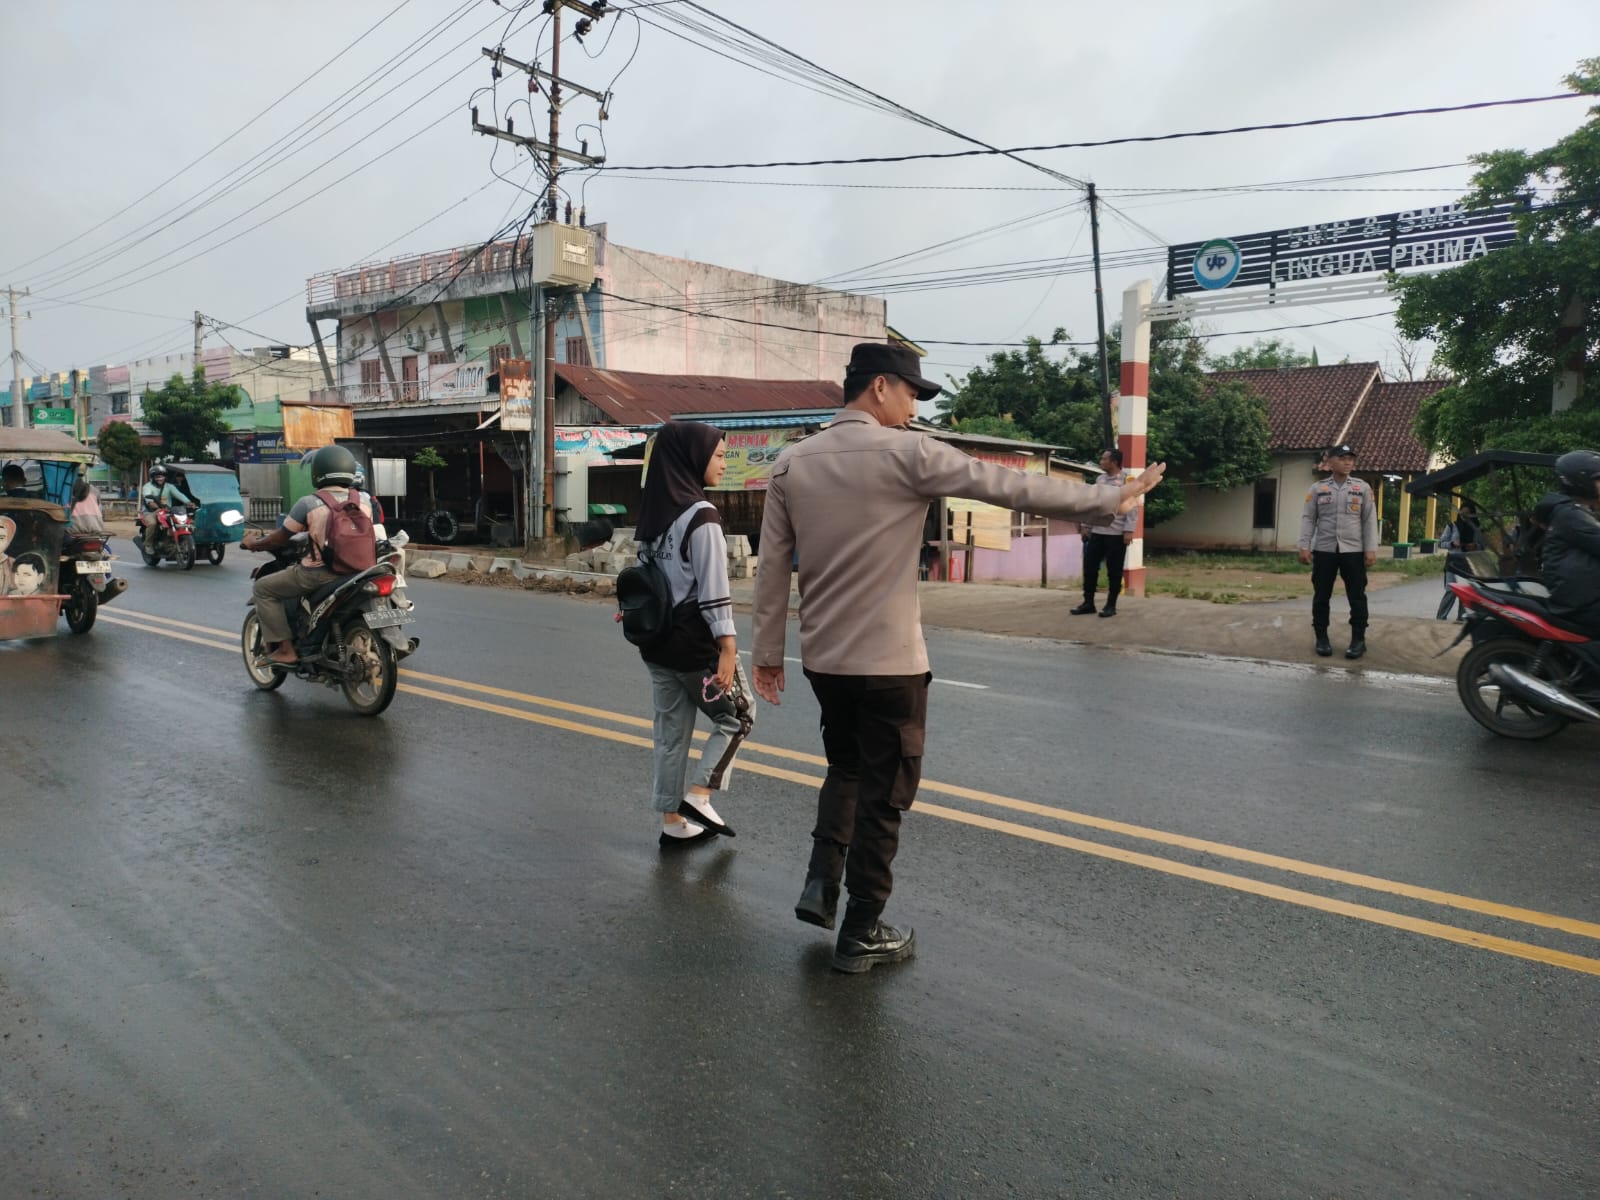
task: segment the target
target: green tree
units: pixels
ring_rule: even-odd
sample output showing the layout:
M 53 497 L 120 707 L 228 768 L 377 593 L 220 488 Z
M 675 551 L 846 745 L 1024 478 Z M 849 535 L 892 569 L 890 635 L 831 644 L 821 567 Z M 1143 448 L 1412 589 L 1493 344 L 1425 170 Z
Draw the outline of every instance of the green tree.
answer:
M 96 448 L 101 459 L 119 472 L 134 473 L 148 457 L 147 451 L 134 427 L 126 422 L 111 422 L 102 426 L 96 437 Z
M 1211 370 L 1230 370 L 1263 368 L 1270 369 L 1286 369 L 1313 365 L 1313 356 L 1301 351 L 1291 343 L 1277 337 L 1256 340 L 1248 346 L 1239 348 L 1221 355 L 1213 355 L 1210 360 Z
M 1227 489 L 1252 481 L 1267 470 L 1269 434 L 1264 401 L 1243 386 L 1208 381 L 1203 346 L 1184 325 L 1158 326 L 1152 341 L 1148 448 L 1150 461 L 1168 461 L 1168 479 L 1146 498 L 1146 521 L 1153 525 L 1177 516 L 1185 508 L 1184 487 Z M 1092 348 L 1059 361 L 1044 355 L 1045 342 L 1031 338 L 1025 348 L 991 355 L 987 363 L 968 373 L 940 403 L 943 416 L 958 431 L 1041 441 L 1066 447 L 1075 458 L 1094 462 L 1103 446 L 1098 360 Z M 1107 350 L 1113 361 L 1120 357 L 1119 337 L 1111 335 Z M 1057 329 L 1049 345 L 1066 341 L 1065 331 Z
M 1593 442 L 1600 402 L 1600 380 L 1591 373 L 1568 411 L 1551 414 L 1551 396 L 1559 371 L 1593 360 L 1600 348 L 1600 107 L 1591 107 L 1587 122 L 1552 146 L 1539 151 L 1503 150 L 1475 156 L 1474 190 L 1463 201 L 1473 207 L 1512 201 L 1541 183 L 1552 189 L 1549 199 L 1517 217 L 1518 235 L 1514 244 L 1448 270 L 1394 280 L 1401 298 L 1396 321 L 1403 338 L 1429 338 L 1438 345 L 1434 360 L 1453 380 L 1425 401 L 1417 421 L 1420 438 L 1458 459 L 1489 447 L 1556 452 Z M 1600 59 L 1588 59 L 1564 82 L 1577 94 L 1600 95 Z M 1560 334 L 1564 323 L 1581 327 L 1565 345 Z
M 429 471 L 430 510 L 437 509 L 435 482 L 435 470 L 445 467 L 448 462 L 432 445 L 424 448 L 413 457 L 412 464 L 418 467 Z
M 197 371 L 190 380 L 176 373 L 159 392 L 145 391 L 142 399 L 144 423 L 161 435 L 165 454 L 182 460 L 209 461 L 212 457 L 209 446 L 231 430 L 221 414 L 243 402 L 243 394 L 236 385 L 205 382 L 203 371 Z

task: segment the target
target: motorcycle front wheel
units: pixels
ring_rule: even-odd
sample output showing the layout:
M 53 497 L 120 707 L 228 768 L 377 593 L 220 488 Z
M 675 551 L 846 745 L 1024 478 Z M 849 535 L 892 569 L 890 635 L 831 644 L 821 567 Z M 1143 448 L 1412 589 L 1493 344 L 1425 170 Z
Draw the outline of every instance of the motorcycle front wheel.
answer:
M 223 562 L 225 551 L 225 546 L 219 543 L 208 546 L 207 551 L 207 558 L 209 563 L 214 566 L 219 565 Z
M 192 570 L 196 559 L 196 553 L 192 538 L 180 538 L 175 549 L 176 562 L 180 569 L 185 571 Z
M 256 687 L 264 691 L 274 690 L 282 685 L 288 674 L 284 668 L 275 668 L 265 661 L 266 649 L 262 640 L 258 617 L 255 611 L 251 609 L 247 614 L 242 628 L 241 637 L 242 652 L 247 673 Z
M 367 627 L 363 621 L 357 619 L 346 626 L 344 635 L 351 671 L 341 685 L 348 703 L 361 715 L 374 716 L 383 712 L 392 702 L 397 686 L 398 667 L 393 648 L 381 634 Z
M 86 579 L 79 579 L 74 584 L 63 606 L 63 613 L 73 634 L 82 634 L 88 632 L 95 624 L 98 606 L 98 597 L 92 585 Z
M 1566 718 L 1541 711 L 1501 689 L 1490 674 L 1490 667 L 1497 664 L 1507 665 L 1544 679 L 1551 679 L 1549 668 L 1541 669 L 1536 660 L 1537 646 L 1521 638 L 1503 637 L 1474 646 L 1462 659 L 1456 675 L 1458 693 L 1466 710 L 1482 727 L 1499 736 L 1519 740 L 1539 740 L 1553 735 L 1569 724 Z

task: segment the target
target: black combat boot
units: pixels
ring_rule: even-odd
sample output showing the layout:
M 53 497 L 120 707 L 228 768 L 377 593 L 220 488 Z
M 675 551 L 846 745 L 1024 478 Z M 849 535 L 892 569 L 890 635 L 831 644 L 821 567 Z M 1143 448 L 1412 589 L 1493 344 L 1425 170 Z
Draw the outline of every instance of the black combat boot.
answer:
M 881 921 L 883 904 L 865 904 L 852 899 L 848 903 L 832 962 L 834 969 L 845 973 L 862 973 L 878 964 L 897 962 L 911 957 L 914 949 L 914 931 L 909 928 L 903 932 Z
M 1332 646 L 1325 628 L 1317 628 L 1315 632 L 1315 653 L 1320 657 L 1329 657 L 1333 654 Z
M 1353 627 L 1350 644 L 1345 653 L 1345 659 L 1354 660 L 1361 658 L 1366 653 L 1365 634 L 1365 629 Z
M 795 915 L 800 920 L 830 930 L 834 928 L 841 881 L 845 863 L 847 848 L 829 839 L 815 839 L 802 894 L 795 907 Z

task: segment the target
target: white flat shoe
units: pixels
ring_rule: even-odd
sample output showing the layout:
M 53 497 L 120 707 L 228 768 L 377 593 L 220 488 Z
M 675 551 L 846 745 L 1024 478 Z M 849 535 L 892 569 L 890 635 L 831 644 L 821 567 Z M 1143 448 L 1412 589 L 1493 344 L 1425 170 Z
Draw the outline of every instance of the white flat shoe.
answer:
M 735 836 L 735 831 L 723 822 L 707 797 L 686 794 L 678 809 L 678 814 L 692 823 L 697 823 L 717 834 L 730 837 Z

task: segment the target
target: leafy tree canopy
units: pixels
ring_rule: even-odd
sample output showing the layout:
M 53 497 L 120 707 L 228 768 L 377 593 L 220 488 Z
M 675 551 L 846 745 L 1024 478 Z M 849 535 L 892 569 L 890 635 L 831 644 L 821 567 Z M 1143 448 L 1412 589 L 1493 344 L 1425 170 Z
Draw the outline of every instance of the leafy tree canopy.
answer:
M 1203 344 L 1180 324 L 1157 327 L 1152 338 L 1148 451 L 1150 460 L 1168 462 L 1168 479 L 1146 498 L 1146 521 L 1153 526 L 1183 512 L 1185 487 L 1228 489 L 1253 480 L 1267 471 L 1269 434 L 1264 401 L 1242 385 L 1208 382 Z M 1104 448 L 1098 362 L 1094 350 L 1080 351 L 1064 358 L 1049 356 L 1044 342 L 1033 337 L 1023 349 L 991 354 L 987 363 L 972 370 L 938 401 L 943 419 L 959 432 L 1045 442 L 1066 447 L 1076 459 L 1094 462 Z M 1108 337 L 1108 353 L 1114 363 L 1120 356 L 1119 335 Z M 1055 330 L 1050 345 L 1067 341 L 1065 330 Z
M 1223 354 L 1211 356 L 1209 364 L 1211 370 L 1263 369 L 1284 369 L 1315 365 L 1313 355 L 1305 353 L 1288 341 L 1277 337 L 1271 337 L 1257 340 L 1247 347 L 1241 347 Z
M 1592 442 L 1600 400 L 1600 379 L 1590 373 L 1568 411 L 1551 414 L 1553 386 L 1562 370 L 1592 361 L 1600 349 L 1600 107 L 1592 107 L 1585 124 L 1550 147 L 1538 151 L 1502 150 L 1475 156 L 1474 190 L 1464 199 L 1472 207 L 1511 201 L 1542 184 L 1549 198 L 1519 217 L 1516 243 L 1446 271 L 1397 279 L 1401 299 L 1396 320 L 1403 337 L 1437 342 L 1436 361 L 1454 380 L 1426 401 L 1418 418 L 1419 437 L 1457 458 L 1491 447 L 1557 452 Z M 1565 82 L 1575 93 L 1600 96 L 1600 59 L 1588 59 Z M 1582 328 L 1563 343 L 1563 323 Z
M 222 414 L 244 402 L 243 392 L 236 385 L 207 383 L 202 372 L 198 370 L 190 380 L 176 373 L 159 392 L 145 391 L 142 400 L 142 421 L 162 436 L 164 455 L 186 460 L 209 461 L 212 457 L 209 446 L 230 432 Z
M 108 465 L 121 472 L 135 472 L 147 457 L 147 452 L 133 426 L 126 422 L 111 422 L 102 426 L 96 437 L 97 452 Z

